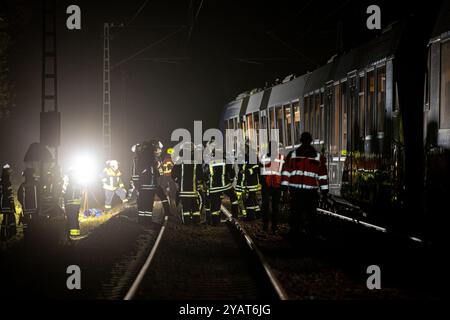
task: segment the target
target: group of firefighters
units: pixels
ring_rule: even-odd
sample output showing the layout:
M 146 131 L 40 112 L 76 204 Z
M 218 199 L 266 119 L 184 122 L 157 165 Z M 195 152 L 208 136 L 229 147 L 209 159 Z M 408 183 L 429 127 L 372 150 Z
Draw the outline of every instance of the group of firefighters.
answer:
M 301 227 L 314 227 L 314 212 L 317 206 L 320 189 L 322 197 L 326 197 L 328 192 L 328 182 L 325 158 L 311 146 L 312 136 L 306 132 L 301 135 L 301 146 L 286 156 L 281 145 L 276 146 L 277 155 L 270 154 L 273 148 L 269 142 L 268 153 L 263 155 L 256 161 L 250 156 L 252 152 L 250 144 L 246 141 L 244 154 L 236 165 L 222 157 L 221 147 L 212 139 L 205 147 L 211 157 L 210 161 L 195 161 L 195 151 L 203 151 L 203 145 L 196 146 L 192 143 L 184 144 L 181 153 L 188 152 L 192 161 L 178 161 L 172 157 L 173 148 L 169 148 L 165 159 L 161 159 L 163 145 L 158 140 L 151 140 L 133 146 L 132 151 L 134 155 L 130 185 L 128 193 L 122 180 L 118 162 L 114 160 L 107 161 L 103 173 L 102 182 L 105 195 L 105 211 L 111 209 L 113 197 L 117 195 L 124 204 L 136 193 L 137 199 L 138 222 L 143 223 L 152 222 L 155 195 L 160 199 L 165 215 L 170 215 L 170 201 L 181 206 L 181 215 L 183 223 L 201 223 L 201 213 L 204 208 L 207 224 L 216 225 L 220 223 L 222 201 L 226 195 L 230 201 L 232 217 L 250 220 L 262 217 L 263 229 L 275 233 L 278 226 L 279 206 L 282 199 L 290 202 L 290 234 L 294 235 L 299 233 Z M 48 172 L 40 182 L 36 178 L 33 169 L 28 168 L 23 172 L 24 180 L 16 194 L 22 208 L 21 221 L 26 236 L 34 220 L 57 214 L 63 207 L 68 225 L 68 235 L 72 238 L 80 236 L 79 213 L 85 192 L 73 169 L 60 182 L 55 172 Z M 3 217 L 0 234 L 2 238 L 8 238 L 16 234 L 16 209 L 11 182 L 11 169 L 9 165 L 3 165 L 0 186 L 0 212 Z M 261 190 L 262 204 L 260 208 L 257 195 Z M 62 197 L 64 201 L 62 205 L 58 202 Z
M 222 156 L 216 157 L 216 154 L 223 154 L 221 147 L 212 139 L 205 147 L 188 142 L 182 146 L 179 157 L 185 158 L 183 153 L 188 152 L 190 161 L 178 161 L 172 157 L 171 152 L 161 161 L 162 144 L 155 140 L 132 147 L 134 154 L 132 180 L 132 191 L 137 190 L 138 194 L 137 202 L 139 221 L 152 221 L 154 196 L 158 196 L 162 203 L 166 215 L 170 213 L 169 200 L 176 202 L 177 206 L 181 203 L 181 216 L 184 223 L 200 223 L 203 207 L 206 215 L 205 223 L 215 225 L 220 223 L 222 201 L 225 196 L 229 198 L 232 216 L 236 218 L 241 217 L 246 220 L 252 220 L 261 217 L 263 222 L 263 229 L 275 233 L 278 227 L 279 207 L 283 193 L 283 199 L 290 202 L 290 235 L 299 235 L 301 229 L 314 233 L 314 217 L 320 195 L 326 199 L 328 192 L 328 181 L 325 157 L 311 145 L 312 136 L 306 132 L 301 135 L 301 146 L 285 156 L 282 145 L 275 146 L 276 155 L 271 155 L 272 147 L 269 142 L 269 152 L 261 156 L 260 161 L 251 158 L 252 150 L 250 144 L 246 141 L 244 154 L 236 164 Z M 196 161 L 195 152 L 200 151 L 203 155 L 204 147 L 211 158 L 206 161 Z M 262 197 L 262 206 L 260 207 L 257 195 L 260 190 Z M 175 197 L 173 190 L 177 188 Z M 168 189 L 169 193 L 164 192 Z

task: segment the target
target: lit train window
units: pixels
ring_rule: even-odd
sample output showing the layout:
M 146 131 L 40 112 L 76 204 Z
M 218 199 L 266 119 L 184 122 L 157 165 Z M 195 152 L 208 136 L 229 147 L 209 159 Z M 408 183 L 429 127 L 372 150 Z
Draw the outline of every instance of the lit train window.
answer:
M 251 114 L 247 115 L 247 137 L 250 139 L 248 140 L 252 140 L 254 139 L 253 134 L 253 116 L 254 115 Z
M 367 74 L 367 95 L 368 93 L 367 99 L 366 120 L 365 124 L 366 126 L 366 136 L 372 135 L 373 133 L 373 117 L 374 109 L 375 87 L 375 81 L 374 72 L 372 71 Z
M 301 121 L 300 106 L 299 102 L 295 102 L 292 107 L 293 108 L 294 118 L 294 136 L 295 144 L 300 144 L 301 128 Z
M 285 124 L 286 129 L 285 132 L 286 142 L 286 146 L 288 146 L 292 145 L 292 139 L 291 135 L 292 123 L 291 106 L 290 105 L 286 105 L 285 107 L 284 105 Z
M 384 133 L 385 129 L 385 117 L 386 109 L 385 111 L 386 91 L 386 71 L 385 67 L 383 67 L 378 69 L 378 81 L 377 104 L 377 126 L 378 134 Z
M 441 49 L 441 88 L 440 111 L 440 129 L 450 129 L 450 41 L 446 41 L 448 42 L 443 43 Z
M 360 143 L 359 147 L 363 147 L 364 145 L 365 131 L 365 84 L 364 77 L 360 77 L 359 80 L 359 99 L 358 120 L 358 127 L 357 129 L 358 133 L 354 132 L 359 135 L 354 137 L 359 137 L 358 142 Z M 360 151 L 362 151 L 361 148 Z
M 283 124 L 283 111 L 282 107 L 277 107 L 276 110 L 276 125 L 278 130 L 279 136 L 279 142 L 283 144 L 285 144 L 283 137 L 283 133 L 284 129 Z
M 260 126 L 259 113 L 257 112 L 253 114 L 253 120 L 255 137 L 253 138 L 256 140 L 257 148 L 258 148 L 257 151 L 259 150 L 259 132 Z
M 274 129 L 276 128 L 275 123 L 275 119 L 274 110 L 272 107 L 269 112 L 270 129 Z

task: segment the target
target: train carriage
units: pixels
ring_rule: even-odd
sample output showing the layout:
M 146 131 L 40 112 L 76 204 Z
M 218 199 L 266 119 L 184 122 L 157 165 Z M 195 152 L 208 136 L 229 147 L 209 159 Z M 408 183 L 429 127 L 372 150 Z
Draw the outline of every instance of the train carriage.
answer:
M 393 226 L 420 202 L 417 196 L 424 175 L 421 171 L 424 166 L 418 159 L 425 155 L 420 136 L 429 137 L 433 123 L 439 123 L 439 128 L 435 125 L 435 139 L 433 152 L 440 155 L 427 158 L 447 167 L 443 172 L 448 172 L 448 151 L 450 147 L 450 94 L 449 90 L 450 76 L 450 37 L 448 20 L 440 16 L 441 29 L 436 27 L 429 49 L 422 45 L 424 29 L 420 35 L 415 28 L 407 28 L 407 23 L 396 23 L 387 28 L 377 37 L 368 43 L 345 54 L 333 57 L 327 64 L 314 71 L 298 77 L 289 76 L 282 83 L 263 90 L 256 89 L 240 95 L 226 106 L 222 119 L 223 129 L 242 129 L 245 136 L 260 145 L 259 137 L 252 137 L 252 129 L 264 129 L 268 138 L 274 128 L 279 130 L 278 138 L 288 151 L 299 146 L 301 133 L 306 130 L 313 135 L 313 145 L 327 157 L 330 190 L 337 202 L 352 208 L 354 217 L 387 226 Z M 421 54 L 429 52 L 426 93 L 413 90 L 423 84 L 424 75 L 419 64 Z M 420 109 L 425 95 L 424 133 L 414 127 L 412 123 L 423 118 Z M 449 17 L 448 10 L 443 10 L 444 16 Z M 434 170 L 427 169 L 427 177 Z M 449 190 L 447 181 L 443 190 Z M 428 141 L 428 148 L 427 154 L 431 153 Z

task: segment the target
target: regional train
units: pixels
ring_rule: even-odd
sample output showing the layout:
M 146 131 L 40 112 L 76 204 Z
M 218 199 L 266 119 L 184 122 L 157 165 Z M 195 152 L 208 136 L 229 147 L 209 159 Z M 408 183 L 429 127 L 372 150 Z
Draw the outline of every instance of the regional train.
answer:
M 286 77 L 281 83 L 264 89 L 257 89 L 241 94 L 226 105 L 222 113 L 221 124 L 222 129 L 242 129 L 245 135 L 259 146 L 259 136 L 252 136 L 252 129 L 264 129 L 270 137 L 270 130 L 278 129 L 279 140 L 289 152 L 299 146 L 301 133 L 308 130 L 313 136 L 313 144 L 319 152 L 323 152 L 327 158 L 330 192 L 339 211 L 360 220 L 433 237 L 438 227 L 448 220 L 449 210 L 445 203 L 450 193 L 449 181 L 450 119 L 450 5 L 446 4 L 428 30 L 414 20 L 392 24 L 373 40 L 344 54 L 335 56 L 326 64 L 313 71 L 303 75 Z

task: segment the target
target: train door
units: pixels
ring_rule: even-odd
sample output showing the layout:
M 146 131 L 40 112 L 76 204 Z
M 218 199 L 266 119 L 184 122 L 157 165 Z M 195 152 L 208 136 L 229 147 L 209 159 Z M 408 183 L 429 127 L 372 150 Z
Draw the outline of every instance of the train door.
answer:
M 343 171 L 347 153 L 347 111 L 346 107 L 347 81 L 335 82 L 330 88 L 332 98 L 330 102 L 329 119 L 329 155 L 328 159 L 329 171 L 329 180 L 330 192 L 336 195 L 340 195 L 340 191 Z

